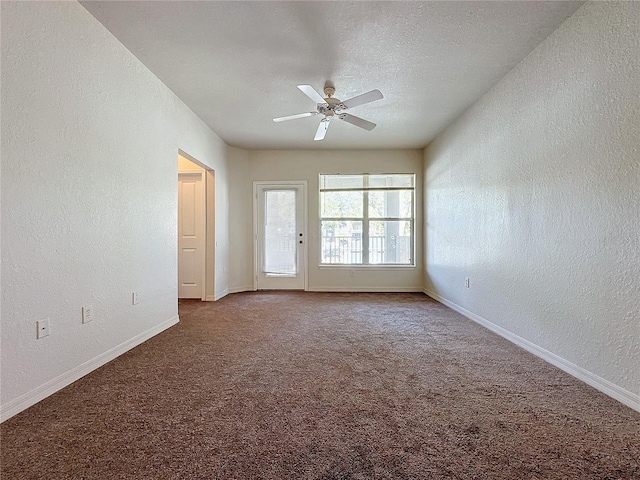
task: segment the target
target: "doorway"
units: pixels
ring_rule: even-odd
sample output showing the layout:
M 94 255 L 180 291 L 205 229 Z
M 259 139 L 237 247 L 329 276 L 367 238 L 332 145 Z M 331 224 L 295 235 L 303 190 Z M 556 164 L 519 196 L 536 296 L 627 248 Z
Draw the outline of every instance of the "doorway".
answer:
M 178 298 L 195 298 L 203 300 L 214 300 L 215 250 L 215 208 L 214 172 L 205 168 L 182 152 L 178 156 L 178 286 Z
M 307 290 L 307 271 L 306 273 L 307 255 L 306 181 L 297 182 L 254 182 L 254 221 L 255 239 L 254 262 L 255 275 L 254 288 L 258 290 L 285 289 Z

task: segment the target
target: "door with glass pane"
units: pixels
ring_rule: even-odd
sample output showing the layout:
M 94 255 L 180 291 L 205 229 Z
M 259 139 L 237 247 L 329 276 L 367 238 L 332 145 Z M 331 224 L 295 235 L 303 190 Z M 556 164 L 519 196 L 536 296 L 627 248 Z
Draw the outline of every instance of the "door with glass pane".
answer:
M 273 183 L 263 182 L 254 182 L 254 189 L 256 228 L 255 263 L 255 288 L 259 290 L 266 289 L 298 289 L 302 290 L 306 289 L 305 270 L 307 254 L 306 243 L 306 220 L 305 215 L 306 193 L 306 184 L 301 182 L 290 183 L 286 182 Z

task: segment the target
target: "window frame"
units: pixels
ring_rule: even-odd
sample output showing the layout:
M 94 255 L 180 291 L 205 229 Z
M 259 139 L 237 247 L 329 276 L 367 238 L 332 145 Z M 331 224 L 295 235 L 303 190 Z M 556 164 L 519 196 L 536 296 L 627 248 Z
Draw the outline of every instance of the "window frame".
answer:
M 393 268 L 414 268 L 416 264 L 415 246 L 416 238 L 416 173 L 369 173 L 347 174 L 331 174 L 321 173 L 319 175 L 318 202 L 319 253 L 318 264 L 320 268 L 349 268 L 358 267 L 388 269 Z M 370 263 L 369 235 L 370 227 L 370 222 L 389 222 L 387 221 L 409 222 L 411 233 L 409 237 L 409 263 Z M 362 222 L 362 244 L 361 263 L 323 263 L 323 230 L 322 225 L 324 221 L 347 222 Z M 411 217 L 370 217 L 369 212 L 369 197 L 368 193 L 378 191 L 411 191 Z M 362 217 L 328 217 L 322 215 L 322 192 L 362 192 Z M 341 177 L 362 177 L 362 187 L 352 188 L 321 188 L 323 177 Z M 411 187 L 403 186 L 398 187 L 390 186 L 369 186 L 370 177 L 395 176 L 411 176 Z

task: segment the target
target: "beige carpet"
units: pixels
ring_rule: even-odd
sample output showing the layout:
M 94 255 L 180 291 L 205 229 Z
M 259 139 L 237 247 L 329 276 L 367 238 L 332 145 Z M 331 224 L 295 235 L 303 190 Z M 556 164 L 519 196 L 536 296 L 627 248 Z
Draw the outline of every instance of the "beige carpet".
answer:
M 565 479 L 640 479 L 640 415 L 421 294 L 274 293 L 234 294 L 214 303 L 180 302 L 181 323 L 1 425 L 2 479 Z

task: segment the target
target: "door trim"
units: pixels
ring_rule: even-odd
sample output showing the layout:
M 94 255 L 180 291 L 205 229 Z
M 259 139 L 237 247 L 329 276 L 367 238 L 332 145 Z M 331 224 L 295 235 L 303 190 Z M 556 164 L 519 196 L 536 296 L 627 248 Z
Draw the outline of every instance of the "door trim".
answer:
M 302 187 L 303 196 L 302 201 L 302 213 L 303 223 L 302 228 L 304 241 L 301 262 L 304 266 L 304 291 L 308 291 L 308 243 L 309 239 L 308 232 L 308 219 L 307 180 L 289 181 L 253 181 L 253 188 L 253 262 L 254 266 L 253 273 L 253 290 L 258 291 L 258 276 L 260 272 L 259 259 L 258 230 L 258 192 L 261 187 L 267 186 L 293 186 Z

